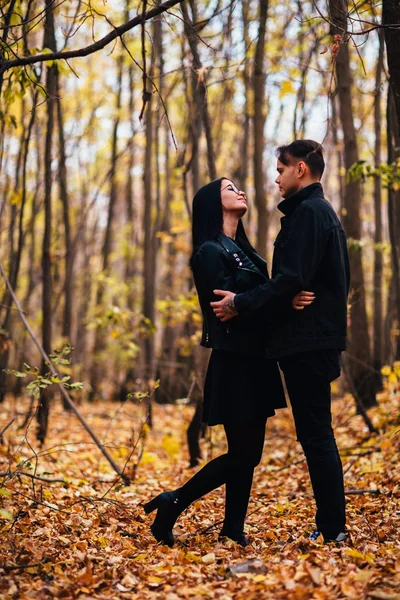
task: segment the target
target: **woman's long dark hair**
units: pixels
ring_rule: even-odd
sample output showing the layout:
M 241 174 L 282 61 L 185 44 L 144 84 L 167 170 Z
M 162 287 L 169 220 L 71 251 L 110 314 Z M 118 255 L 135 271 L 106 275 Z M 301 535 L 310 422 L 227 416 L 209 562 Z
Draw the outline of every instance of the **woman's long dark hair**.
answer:
M 193 257 L 202 244 L 207 241 L 217 238 L 222 231 L 223 225 L 223 214 L 221 198 L 221 181 L 228 178 L 223 177 L 215 180 L 200 188 L 193 198 L 192 221 L 192 252 L 190 262 L 191 266 Z M 248 239 L 241 218 L 238 223 L 235 241 L 244 250 L 248 250 L 255 251 Z

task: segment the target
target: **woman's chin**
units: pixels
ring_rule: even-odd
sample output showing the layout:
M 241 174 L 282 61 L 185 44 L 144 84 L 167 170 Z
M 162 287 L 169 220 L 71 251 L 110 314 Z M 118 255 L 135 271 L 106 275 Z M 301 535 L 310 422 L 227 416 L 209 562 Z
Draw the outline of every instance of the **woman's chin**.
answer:
M 239 218 L 243 217 L 246 213 L 247 213 L 248 209 L 247 205 L 243 205 L 245 206 L 241 206 L 237 211 L 238 216 L 239 214 Z

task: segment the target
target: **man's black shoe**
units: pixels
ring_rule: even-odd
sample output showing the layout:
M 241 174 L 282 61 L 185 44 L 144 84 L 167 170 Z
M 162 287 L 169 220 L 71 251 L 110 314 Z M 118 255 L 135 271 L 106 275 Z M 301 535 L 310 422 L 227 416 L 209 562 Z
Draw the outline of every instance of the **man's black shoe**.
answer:
M 325 538 L 324 536 L 324 541 L 325 543 L 329 543 L 333 542 L 338 544 L 343 543 L 347 541 L 347 536 L 344 532 L 340 532 L 335 538 Z M 311 541 L 316 541 L 322 533 L 318 530 L 315 530 L 310 534 L 308 539 Z
M 324 538 L 325 543 L 333 542 L 339 544 L 343 543 L 347 541 L 347 537 L 346 533 L 342 532 L 341 532 L 334 538 Z

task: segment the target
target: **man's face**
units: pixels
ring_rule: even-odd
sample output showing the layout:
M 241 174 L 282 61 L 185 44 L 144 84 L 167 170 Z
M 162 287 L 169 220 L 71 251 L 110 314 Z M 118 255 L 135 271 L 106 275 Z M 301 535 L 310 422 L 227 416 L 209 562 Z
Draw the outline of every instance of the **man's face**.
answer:
M 283 164 L 280 160 L 277 160 L 277 167 L 278 175 L 275 182 L 278 186 L 282 197 L 285 198 L 300 190 L 302 186 L 301 181 L 301 177 L 302 169 L 300 167 L 302 163 L 298 163 L 294 162 L 287 165 Z

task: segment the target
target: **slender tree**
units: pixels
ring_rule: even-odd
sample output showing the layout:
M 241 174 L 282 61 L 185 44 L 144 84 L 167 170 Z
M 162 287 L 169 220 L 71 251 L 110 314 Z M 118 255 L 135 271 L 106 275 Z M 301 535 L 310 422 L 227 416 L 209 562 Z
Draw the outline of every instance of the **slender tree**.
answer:
M 53 136 L 57 89 L 56 85 L 57 73 L 57 66 L 54 64 L 47 68 L 46 79 L 46 91 L 47 95 L 46 110 L 47 122 L 46 127 L 44 173 L 44 194 L 45 224 L 42 248 L 42 272 L 43 276 L 42 293 L 42 346 L 47 355 L 51 354 L 52 348 L 52 293 L 53 289 L 52 274 L 51 240 L 52 236 L 52 182 Z M 40 442 L 44 442 L 47 432 L 50 403 L 50 389 L 45 389 L 42 394 L 37 416 L 38 425 L 37 438 Z M 46 0 L 46 15 L 44 39 L 43 46 L 57 52 L 55 35 L 54 14 L 52 8 L 52 0 Z M 42 373 L 44 374 L 48 371 L 48 367 L 43 360 L 42 365 Z
M 265 0 L 259 0 L 259 27 L 254 61 L 253 80 L 253 91 L 254 97 L 253 116 L 253 133 L 254 139 L 253 158 L 255 200 L 258 215 L 257 232 L 257 249 L 261 256 L 265 257 L 266 253 L 268 226 L 268 212 L 266 200 L 265 179 L 265 174 L 263 158 L 265 143 L 264 129 L 265 123 L 265 48 L 266 26 L 268 10 L 268 2 Z
M 374 274 L 373 307 L 374 311 L 373 320 L 373 364 L 375 371 L 377 389 L 382 389 L 382 379 L 381 372 L 383 357 L 383 323 L 382 319 L 383 311 L 383 298 L 382 291 L 383 278 L 382 233 L 382 183 L 379 171 L 381 164 L 382 128 L 381 124 L 382 116 L 382 95 L 381 91 L 384 54 L 383 31 L 379 30 L 379 50 L 376 67 L 375 88 L 374 111 L 375 143 L 375 168 L 377 172 L 374 178 L 374 211 L 375 215 L 374 258 Z
M 362 195 L 360 182 L 354 179 L 345 182 L 343 205 L 344 210 L 343 221 L 349 240 L 349 251 L 351 270 L 351 293 L 350 297 L 351 307 L 350 342 L 348 353 L 349 366 L 348 370 L 356 400 L 361 403 L 367 408 L 376 403 L 375 392 L 375 380 L 373 370 L 366 307 L 366 294 L 362 258 L 361 231 L 361 211 Z M 342 43 L 336 58 L 335 68 L 339 106 L 339 112 L 344 141 L 344 166 L 348 171 L 359 159 L 356 130 L 354 125 L 352 76 L 350 66 L 350 60 L 349 47 L 347 43 Z M 332 25 L 331 30 L 332 35 L 344 36 L 347 28 L 347 0 L 330 0 L 329 6 Z
M 382 18 L 384 27 L 387 52 L 387 56 L 390 79 L 390 83 L 393 94 L 393 99 L 395 106 L 396 115 L 397 117 L 393 125 L 400 129 L 400 55 L 399 51 L 400 39 L 400 3 L 396 0 L 383 0 L 382 5 Z

